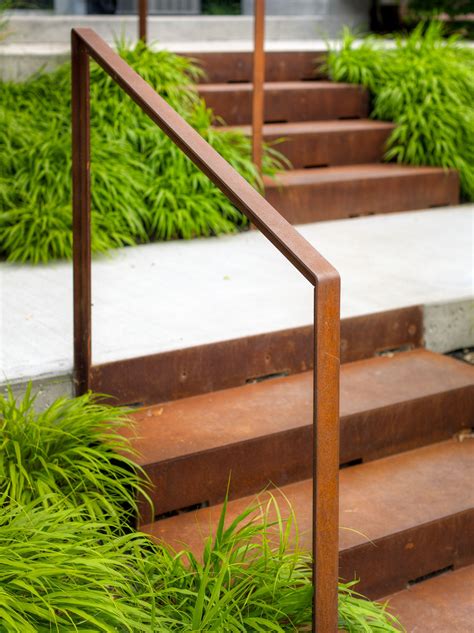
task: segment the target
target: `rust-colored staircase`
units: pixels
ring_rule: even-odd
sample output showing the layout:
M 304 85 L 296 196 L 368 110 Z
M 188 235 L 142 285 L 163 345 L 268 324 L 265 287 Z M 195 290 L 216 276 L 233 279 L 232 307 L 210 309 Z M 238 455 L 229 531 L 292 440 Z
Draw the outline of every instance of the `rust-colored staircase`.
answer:
M 331 82 L 316 76 L 316 65 L 321 62 L 322 54 L 315 52 L 275 53 L 267 53 L 264 116 L 264 138 L 268 141 L 286 139 L 276 147 L 291 160 L 293 169 L 275 179 L 265 178 L 266 197 L 290 222 L 301 223 L 379 213 L 399 212 L 459 203 L 459 181 L 456 171 L 438 168 L 412 167 L 394 164 L 380 164 L 384 151 L 384 145 L 393 128 L 393 124 L 369 120 L 369 94 L 357 85 Z M 209 53 L 195 56 L 207 73 L 206 82 L 200 86 L 200 93 L 210 107 L 230 126 L 238 126 L 249 134 L 252 112 L 251 55 L 239 53 Z
M 470 594 L 464 583 L 472 582 L 474 555 L 473 467 L 474 463 L 474 368 L 464 362 L 422 349 L 421 323 L 412 309 L 342 321 L 340 452 L 340 578 L 360 578 L 359 591 L 374 599 L 389 597 L 407 631 L 468 631 Z M 155 516 L 144 515 L 142 530 L 176 547 L 187 545 L 199 554 L 204 540 L 215 529 L 230 476 L 228 522 L 270 491 L 281 500 L 282 513 L 289 515 L 288 500 L 297 515 L 302 545 L 310 548 L 312 527 L 312 374 L 308 365 L 309 333 L 302 327 L 292 333 L 276 333 L 164 355 L 162 401 L 135 413 L 137 426 L 131 438 L 141 463 L 154 484 Z M 367 95 L 357 88 L 310 80 L 314 55 L 273 53 L 267 56 L 268 77 L 275 84 L 267 88 L 267 123 L 264 129 L 266 139 L 287 138 L 280 146 L 296 168 L 281 177 L 279 186 L 267 181 L 266 196 L 289 220 L 301 222 L 426 207 L 458 201 L 457 174 L 433 168 L 415 168 L 379 164 L 392 124 L 367 120 Z M 202 85 L 202 95 L 228 123 L 247 125 L 250 114 L 250 86 L 251 65 L 250 56 L 227 54 L 214 64 L 212 55 L 200 57 L 211 71 L 210 82 L 228 77 L 236 83 Z M 153 402 L 151 382 L 140 396 L 144 402 Z M 177 388 L 167 376 L 177 373 L 186 379 Z M 447 629 L 439 629 L 439 622 L 450 623 Z M 221 362 L 231 354 L 232 362 Z
M 331 431 L 336 450 L 337 410 L 334 406 L 338 369 L 338 279 L 332 267 L 322 258 L 243 181 L 236 186 L 228 166 L 164 103 L 93 31 L 82 29 L 73 31 L 73 76 L 77 79 L 73 101 L 74 156 L 75 324 L 75 377 L 78 393 L 90 388 L 117 396 L 116 402 L 149 404 L 135 414 L 137 429 L 131 441 L 140 454 L 139 460 L 154 484 L 155 516 L 143 516 L 143 530 L 173 545 L 184 543 L 199 552 L 203 540 L 215 527 L 230 476 L 231 481 L 228 522 L 266 488 L 273 488 L 276 496 L 289 500 L 296 513 L 304 544 L 310 545 L 313 519 L 312 429 L 316 427 L 318 448 L 332 444 L 318 426 L 312 426 L 313 394 L 312 363 L 317 362 L 316 413 L 325 402 L 321 424 Z M 315 328 L 302 327 L 95 366 L 91 366 L 91 320 L 89 150 L 86 56 L 91 54 L 174 141 L 180 143 L 197 165 L 204 165 L 229 198 L 238 201 L 239 208 L 258 221 L 263 232 L 315 287 Z M 433 596 L 450 578 L 416 589 L 428 576 L 474 564 L 472 476 L 474 449 L 471 428 L 474 424 L 474 368 L 466 363 L 422 349 L 423 314 L 418 306 L 341 321 L 340 512 L 340 574 L 343 579 L 361 578 L 360 590 L 373 598 L 401 591 L 393 600 L 409 618 L 415 593 L 422 594 L 427 612 L 433 604 Z M 311 83 L 297 88 L 304 104 L 317 94 L 332 107 L 362 112 L 367 96 L 355 87 Z M 319 525 L 328 506 L 336 507 L 337 460 L 329 480 L 324 478 L 331 468 L 319 469 L 315 487 L 321 492 L 322 483 L 331 482 L 315 499 L 320 508 L 315 517 Z M 334 631 L 337 618 L 337 548 L 327 576 L 334 581 L 331 602 L 319 601 L 330 623 L 317 630 Z M 273 80 L 288 83 L 295 66 L 309 58 L 303 54 L 291 60 L 280 56 Z M 350 195 L 379 191 L 382 199 L 388 197 L 385 177 L 377 176 L 362 182 Z M 303 173 L 339 173 L 341 166 L 307 170 Z M 410 169 L 410 178 L 427 179 L 427 171 Z M 287 183 L 277 201 L 292 197 Z M 316 583 L 316 597 L 331 585 Z M 387 168 L 376 164 L 368 169 L 382 173 Z M 409 181 L 402 174 L 393 177 L 406 186 Z M 347 95 L 347 102 L 339 104 L 335 95 Z M 352 200 L 348 207 L 362 207 L 362 201 Z M 321 549 L 315 565 L 318 574 L 321 566 Z M 438 170 L 436 181 L 444 182 L 444 172 Z M 334 189 L 344 178 L 333 176 Z M 317 261 L 307 265 L 307 251 Z M 319 187 L 313 186 L 316 209 Z M 456 615 L 459 604 L 449 604 Z M 457 182 L 452 172 L 445 178 Z M 245 63 L 238 71 L 244 77 Z
M 375 598 L 403 589 L 410 582 L 441 569 L 464 566 L 473 560 L 472 536 L 474 525 L 472 490 L 474 440 L 463 439 L 463 430 L 471 427 L 474 420 L 474 368 L 462 362 L 418 348 L 390 356 L 381 356 L 342 365 L 341 383 L 341 444 L 340 561 L 342 578 L 361 577 L 360 590 Z M 152 406 L 138 413 L 135 446 L 141 453 L 140 462 L 156 485 L 153 494 L 157 515 L 176 514 L 145 525 L 144 530 L 174 545 L 185 543 L 198 550 L 219 516 L 220 506 L 231 474 L 229 520 L 253 501 L 251 495 L 277 484 L 294 507 L 303 536 L 303 544 L 310 547 L 311 527 L 311 378 L 308 371 Z M 211 506 L 187 513 L 186 508 Z

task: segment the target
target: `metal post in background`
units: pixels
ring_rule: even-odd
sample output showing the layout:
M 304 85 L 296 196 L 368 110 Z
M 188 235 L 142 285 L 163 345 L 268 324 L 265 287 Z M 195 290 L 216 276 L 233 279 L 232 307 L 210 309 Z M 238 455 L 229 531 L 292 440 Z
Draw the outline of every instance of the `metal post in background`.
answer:
M 146 45 L 147 41 L 147 13 L 148 11 L 147 0 L 138 0 L 139 24 L 139 39 L 143 41 Z
M 264 39 L 265 0 L 255 0 L 254 7 L 254 42 L 253 65 L 253 94 L 252 117 L 252 158 L 260 174 L 262 173 L 262 152 L 264 109 L 264 88 L 265 66 Z

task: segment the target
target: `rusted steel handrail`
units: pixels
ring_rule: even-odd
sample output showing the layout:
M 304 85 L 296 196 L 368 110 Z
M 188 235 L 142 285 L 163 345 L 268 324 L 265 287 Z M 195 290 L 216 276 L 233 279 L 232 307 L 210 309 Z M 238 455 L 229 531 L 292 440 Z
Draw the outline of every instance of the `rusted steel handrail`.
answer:
M 147 28 L 148 0 L 138 0 L 139 27 L 138 30 L 139 39 L 146 43 L 147 41 Z
M 254 41 L 253 64 L 253 91 L 252 114 L 252 153 L 253 161 L 261 175 L 262 172 L 262 151 L 264 112 L 264 90 L 265 68 L 264 39 L 265 0 L 254 0 Z
M 165 133 L 220 189 L 226 196 L 274 245 L 314 287 L 314 309 L 313 514 L 314 616 L 313 629 L 321 633 L 334 633 L 337 629 L 338 532 L 339 406 L 339 339 L 340 317 L 339 307 L 340 283 L 338 272 L 239 174 L 122 59 L 91 28 L 72 29 L 73 222 L 74 243 L 73 256 L 74 292 L 74 380 L 78 394 L 89 390 L 91 382 L 91 307 L 90 148 L 89 57 L 93 58 Z

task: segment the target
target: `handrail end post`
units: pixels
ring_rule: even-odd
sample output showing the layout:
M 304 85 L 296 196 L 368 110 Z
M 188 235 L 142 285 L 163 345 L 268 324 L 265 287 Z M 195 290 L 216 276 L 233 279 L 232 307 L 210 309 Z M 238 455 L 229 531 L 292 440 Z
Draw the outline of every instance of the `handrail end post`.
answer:
M 338 578 L 339 554 L 338 541 L 339 519 L 339 394 L 340 372 L 340 277 L 335 269 L 318 280 L 314 289 L 314 388 L 313 425 L 313 631 L 319 633 L 336 633 L 338 629 Z
M 74 378 L 75 394 L 79 395 L 90 390 L 91 356 L 91 243 L 90 158 L 90 135 L 89 56 L 86 46 L 79 34 L 73 29 L 71 33 L 71 61 L 72 65 L 71 80 L 72 95 L 71 106 L 72 128 L 72 185 L 73 219 L 73 252 L 74 320 Z

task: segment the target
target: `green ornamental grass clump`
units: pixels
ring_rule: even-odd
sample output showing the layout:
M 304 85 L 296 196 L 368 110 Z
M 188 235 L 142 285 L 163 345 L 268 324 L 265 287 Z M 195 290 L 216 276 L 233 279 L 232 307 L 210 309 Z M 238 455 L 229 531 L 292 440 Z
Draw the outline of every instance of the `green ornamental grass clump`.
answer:
M 150 241 L 213 235 L 235 231 L 247 224 L 247 220 L 226 198 L 96 64 L 91 64 L 91 113 L 92 247 L 94 252 L 105 252 L 112 248 Z M 35 263 L 72 257 L 70 86 L 70 65 L 66 64 L 51 73 L 43 73 L 22 83 L 0 83 L 0 255 L 10 260 Z M 140 42 L 133 49 L 119 44 L 119 54 L 255 187 L 260 185 L 259 176 L 251 160 L 251 139 L 236 131 L 218 132 L 213 128 L 214 116 L 197 94 L 196 82 L 202 72 L 191 60 L 166 51 L 153 51 Z M 264 160 L 264 173 L 271 174 L 283 166 L 276 151 L 267 148 Z
M 355 36 L 348 31 L 344 33 L 341 49 L 330 53 L 327 61 L 330 77 L 336 80 L 361 84 L 369 89 L 373 96 L 372 116 L 377 119 L 393 121 L 398 125 L 389 138 L 386 159 L 413 165 L 429 165 L 457 169 L 460 177 L 462 195 L 467 200 L 474 201 L 474 49 L 462 45 L 457 35 L 444 39 L 442 23 L 419 23 L 409 36 L 396 37 L 394 47 L 380 46 L 380 39 L 372 36 L 365 39 L 361 45 L 355 45 Z
M 22 506 L 11 506 L 0 513 L 0 633 L 22 633 L 87 631 L 92 632 L 153 631 L 151 609 L 141 596 L 152 593 L 146 590 L 147 578 L 143 571 L 143 554 L 148 544 L 144 536 L 133 534 L 112 534 L 107 523 L 93 521 L 81 510 L 53 505 L 44 510 L 38 502 Z
M 0 396 L 0 510 L 9 506 L 22 507 L 39 500 L 45 508 L 52 506 L 70 509 L 82 507 L 92 521 L 107 521 L 117 527 L 124 526 L 137 515 L 137 495 L 147 496 L 146 477 L 132 459 L 134 453 L 119 429 L 131 424 L 124 409 L 101 404 L 91 393 L 74 399 L 59 398 L 43 412 L 36 412 L 30 388 L 21 400 L 17 400 L 10 389 L 6 396 Z
M 30 393 L 17 402 L 11 392 L 0 400 L 0 441 L 2 457 L 0 475 L 0 633 L 16 633 L 85 631 L 165 633 L 171 631 L 203 631 L 229 633 L 306 631 L 311 621 L 312 593 L 310 555 L 299 549 L 294 515 L 285 520 L 275 498 L 246 509 L 231 522 L 225 502 L 215 533 L 207 538 L 202 552 L 174 551 L 166 545 L 153 543 L 145 534 L 121 527 L 129 523 L 129 514 L 118 515 L 124 505 L 134 506 L 134 496 L 148 485 L 141 471 L 122 455 L 131 450 L 116 430 L 127 423 L 123 410 L 104 405 L 90 395 L 74 399 L 59 399 L 42 413 L 35 412 Z M 354 583 L 339 584 L 339 627 L 350 632 L 375 631 L 394 633 L 403 629 L 383 604 L 368 601 L 354 591 Z

